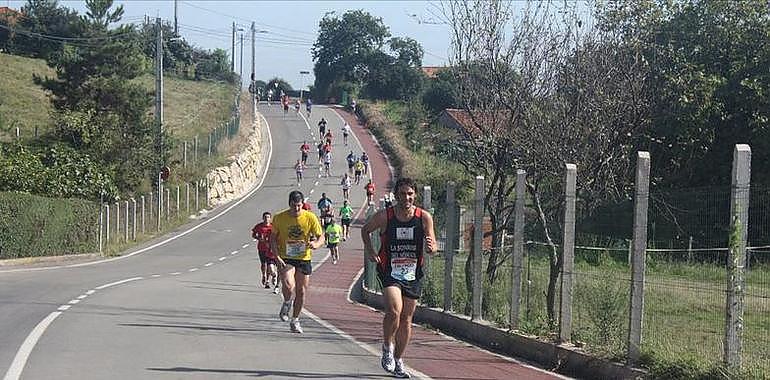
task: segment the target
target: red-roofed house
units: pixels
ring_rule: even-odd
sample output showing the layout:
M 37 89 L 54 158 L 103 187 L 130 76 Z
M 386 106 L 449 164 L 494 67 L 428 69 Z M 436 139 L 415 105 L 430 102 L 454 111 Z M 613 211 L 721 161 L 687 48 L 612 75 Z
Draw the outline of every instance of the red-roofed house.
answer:
M 0 7 L 0 21 L 7 25 L 13 26 L 23 15 L 23 14 L 11 8 L 2 6 L 4 7 Z
M 446 69 L 446 67 L 440 66 L 423 66 L 421 68 L 424 74 L 429 78 L 436 78 L 439 71 Z

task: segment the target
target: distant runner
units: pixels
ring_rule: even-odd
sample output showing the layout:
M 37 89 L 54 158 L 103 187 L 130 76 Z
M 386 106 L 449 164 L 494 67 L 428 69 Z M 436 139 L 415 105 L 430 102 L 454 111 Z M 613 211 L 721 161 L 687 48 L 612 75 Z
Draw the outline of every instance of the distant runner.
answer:
M 342 227 L 336 223 L 332 216 L 329 223 L 325 228 L 325 232 L 327 243 L 327 247 L 329 248 L 332 258 L 332 263 L 336 265 L 339 260 L 339 254 L 338 245 L 340 241 L 342 234 Z
M 340 208 L 339 213 L 341 220 L 342 227 L 343 231 L 343 240 L 349 239 L 350 230 L 350 226 L 352 221 L 353 214 L 353 210 L 350 206 L 348 200 L 343 200 L 343 206 Z

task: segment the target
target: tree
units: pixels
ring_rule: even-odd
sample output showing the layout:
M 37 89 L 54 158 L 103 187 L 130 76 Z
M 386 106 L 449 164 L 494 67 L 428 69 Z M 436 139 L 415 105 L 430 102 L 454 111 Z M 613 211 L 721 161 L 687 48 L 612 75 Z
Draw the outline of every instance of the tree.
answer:
M 79 37 L 83 32 L 83 26 L 76 12 L 65 7 L 60 6 L 57 0 L 30 0 L 21 8 L 21 12 L 24 16 L 13 20 L 13 23 L 2 23 L 19 29 L 19 31 L 10 35 L 6 45 L 11 53 L 46 59 L 49 55 L 58 51 L 61 47 L 61 42 L 54 39 L 44 39 L 30 33 L 40 34 L 68 38 Z
M 730 175 L 733 146 L 737 143 L 750 143 L 753 148 L 753 173 L 768 173 L 770 158 L 767 148 L 770 143 L 770 94 L 766 90 L 770 85 L 770 50 L 767 45 L 770 40 L 770 10 L 766 1 L 716 2 L 687 0 L 676 2 L 626 2 L 596 9 L 600 28 L 621 35 L 625 40 L 636 39 L 643 46 L 646 59 L 653 63 L 650 84 L 657 95 L 651 99 L 653 125 L 642 144 L 660 164 L 653 167 L 653 178 L 663 186 L 715 186 Z M 770 177 L 754 176 L 756 180 L 770 184 Z
M 139 84 L 132 80 L 147 70 L 149 62 L 142 53 L 142 44 L 134 27 L 125 25 L 109 30 L 108 24 L 120 21 L 121 6 L 112 11 L 112 0 L 87 2 L 88 12 L 81 20 L 88 32 L 86 36 L 101 43 L 93 45 L 76 45 L 64 44 L 61 50 L 47 58 L 48 64 L 57 70 L 57 78 L 36 78 L 37 82 L 51 93 L 51 100 L 56 110 L 55 122 L 58 136 L 72 146 L 87 153 L 104 164 L 113 175 L 118 187 L 125 190 L 133 189 L 157 164 L 152 126 L 148 113 L 153 97 Z
M 311 51 L 314 62 L 315 88 L 322 99 L 339 95 L 332 92 L 331 85 L 336 82 L 352 82 L 358 84 L 362 82 L 367 73 L 369 60 L 380 51 L 386 40 L 390 35 L 388 27 L 384 25 L 381 18 L 377 18 L 362 10 L 346 11 L 341 17 L 335 16 L 333 12 L 325 14 L 319 24 L 319 35 Z
M 561 229 L 564 163 L 576 163 L 580 174 L 579 191 L 583 206 L 588 208 L 616 198 L 627 197 L 630 160 L 634 147 L 633 141 L 647 125 L 644 117 L 647 68 L 637 46 L 626 44 L 610 35 L 591 30 L 583 31 L 575 8 L 556 9 L 548 3 L 530 3 L 515 17 L 509 2 L 479 0 L 447 3 L 443 9 L 452 31 L 452 61 L 459 100 L 470 121 L 457 138 L 448 139 L 444 145 L 469 176 L 484 174 L 486 181 L 484 205 L 492 225 L 493 248 L 488 252 L 487 278 L 494 285 L 499 267 L 507 259 L 499 248 L 501 231 L 511 227 L 513 207 L 512 195 L 515 184 L 515 169 L 525 169 L 528 173 L 526 186 L 538 216 L 539 235 L 550 244 L 550 272 L 547 293 L 547 310 L 550 321 L 555 323 L 556 291 L 562 258 L 554 237 Z M 509 25 L 511 36 L 505 35 Z

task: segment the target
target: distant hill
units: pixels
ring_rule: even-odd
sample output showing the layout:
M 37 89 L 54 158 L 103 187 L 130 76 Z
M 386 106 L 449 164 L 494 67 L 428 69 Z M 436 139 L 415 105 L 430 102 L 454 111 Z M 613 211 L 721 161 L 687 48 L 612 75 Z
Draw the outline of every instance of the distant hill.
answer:
M 41 134 L 48 131 L 53 127 L 50 117 L 52 107 L 45 91 L 33 82 L 33 74 L 52 77 L 56 75 L 55 71 L 47 66 L 44 60 L 28 58 L 0 53 L 0 141 L 8 141 L 15 137 L 15 127 L 19 126 L 23 139 L 32 138 L 36 125 Z M 204 139 L 209 130 L 229 118 L 236 90 L 236 85 L 221 82 L 185 80 L 166 76 L 164 80 L 164 109 L 165 125 L 177 138 L 189 140 L 197 133 Z M 138 79 L 150 92 L 154 91 L 155 82 L 153 75 L 146 75 Z

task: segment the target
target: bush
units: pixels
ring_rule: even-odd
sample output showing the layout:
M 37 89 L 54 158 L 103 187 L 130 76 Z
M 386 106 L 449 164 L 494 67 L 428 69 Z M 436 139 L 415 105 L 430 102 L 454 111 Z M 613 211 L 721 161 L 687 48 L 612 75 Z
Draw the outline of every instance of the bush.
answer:
M 98 223 L 99 207 L 97 203 L 74 199 L 54 199 L 20 193 L 0 192 L 0 222 L 0 259 L 43 256 L 59 254 L 73 254 L 95 252 L 98 248 Z
M 65 146 L 56 146 L 48 148 L 43 154 L 35 154 L 25 147 L 20 145 L 9 145 L 0 150 L 0 191 L 14 191 L 56 197 L 83 198 L 97 200 L 103 193 L 106 200 L 111 200 L 115 198 L 117 190 L 110 176 L 88 155 Z

